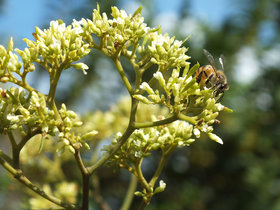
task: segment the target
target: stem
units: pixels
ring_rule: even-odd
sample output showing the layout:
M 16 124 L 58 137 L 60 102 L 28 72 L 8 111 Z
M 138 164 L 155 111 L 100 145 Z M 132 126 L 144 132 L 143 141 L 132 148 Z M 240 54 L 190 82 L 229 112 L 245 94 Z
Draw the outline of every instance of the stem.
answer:
M 124 133 L 117 143 L 111 148 L 111 150 L 106 152 L 96 163 L 89 167 L 87 167 L 87 169 L 90 175 L 91 174 L 93 173 L 101 166 L 111 157 L 115 154 L 118 150 L 126 141 L 134 131 L 135 129 L 133 125 L 135 121 L 135 117 L 137 110 L 138 105 L 138 101 L 132 97 L 131 98 L 131 105 L 130 118 L 128 126 Z
M 47 101 L 51 109 L 53 108 L 55 95 L 58 82 L 61 74 L 64 68 L 66 63 L 67 63 L 67 60 L 65 60 L 57 69 L 53 69 L 49 71 L 50 81 L 50 87 L 48 95 Z
M 75 158 L 81 172 L 82 176 L 83 193 L 82 196 L 82 210 L 88 210 L 89 208 L 89 183 L 90 175 L 88 171 L 84 165 L 81 157 L 80 152 L 81 151 L 77 150 L 75 152 Z
M 148 192 L 150 191 L 150 187 L 148 183 L 142 173 L 141 167 L 142 161 L 144 159 L 141 159 L 137 165 L 136 164 L 135 171 L 136 173 L 140 183 Z
M 154 186 L 160 175 L 162 171 L 167 159 L 169 155 L 176 147 L 176 145 L 172 146 L 166 151 L 163 151 L 163 153 L 160 160 L 159 164 L 152 178 L 149 183 L 150 186 L 153 187 L 154 187 Z
M 28 131 L 27 135 L 24 136 L 21 140 L 18 145 L 19 149 L 20 150 L 21 150 L 29 139 L 37 134 L 41 133 L 41 129 L 39 128 L 34 129 L 33 132 L 32 130 L 31 132 L 29 128 Z
M 161 157 L 160 162 L 152 178 L 149 183 L 150 185 L 150 186 L 154 187 L 154 186 L 162 171 L 165 164 L 166 160 L 168 156 L 168 155 L 163 154 Z
M 138 209 L 139 210 L 144 210 L 147 205 L 148 207 L 149 202 L 145 202 L 144 199 L 143 199 Z
M 190 117 L 185 115 L 181 113 L 180 113 L 177 115 L 180 120 L 183 120 L 192 124 L 196 124 L 196 122 L 195 117 Z
M 161 159 L 157 168 L 152 178 L 148 184 L 149 187 L 153 189 L 155 184 L 159 177 L 163 169 L 166 162 L 167 158 L 172 151 L 176 148 L 176 145 L 174 145 L 168 148 L 168 150 L 164 151 L 163 152 L 161 158 Z M 145 209 L 146 206 L 148 206 L 152 198 L 153 194 L 154 193 L 149 193 L 145 201 L 143 197 L 143 199 L 140 205 L 139 210 L 141 210 Z M 141 170 L 140 171 L 141 173 Z
M 20 168 L 19 157 L 20 150 L 17 144 L 11 131 L 10 132 L 9 130 L 8 135 L 12 148 L 12 159 L 13 165 L 12 163 L 13 167 L 15 167 L 17 169 L 19 169 Z
M 129 81 L 126 76 L 120 61 L 118 57 L 117 58 L 113 60 L 121 77 L 130 95 L 132 95 L 134 91 Z
M 8 131 L 8 135 L 11 145 L 13 148 L 18 146 L 17 145 L 17 144 L 11 131 Z
M 176 115 L 172 115 L 172 116 L 163 120 L 162 120 L 151 122 L 138 123 L 134 123 L 134 128 L 138 129 L 141 128 L 151 127 L 163 125 L 171 123 L 177 120 L 178 119 Z
M 128 190 L 125 197 L 124 201 L 121 208 L 119 209 L 122 210 L 129 210 L 131 204 L 133 199 L 134 193 L 136 189 L 137 185 L 137 177 L 133 174 L 131 174 L 131 178 Z
M 89 167 L 87 167 L 88 172 L 91 174 L 93 173 L 101 166 L 112 156 L 113 156 L 118 149 L 122 146 L 133 132 L 135 129 L 131 126 L 129 126 L 126 130 L 122 137 L 119 140 L 110 151 L 108 151 L 93 165 Z
M 89 181 L 90 177 L 89 174 L 84 174 L 82 175 L 83 189 L 83 193 L 82 198 L 83 196 L 82 203 L 82 208 L 80 209 L 84 210 L 88 210 L 89 208 Z
M 80 152 L 79 150 L 76 150 L 74 156 L 75 154 L 75 158 L 79 168 L 82 174 L 89 174 L 88 170 L 87 169 L 84 165 L 83 161 L 81 157 Z
M 6 154 L 1 150 L 0 151 L 0 158 L 4 159 L 4 160 L 10 164 L 12 164 L 12 159 Z
M 75 206 L 75 205 L 64 202 L 61 200 L 53 196 L 48 194 L 42 190 L 38 187 L 33 184 L 29 179 L 22 174 L 21 170 L 17 170 L 0 157 L 0 164 L 19 181 L 25 185 L 27 187 L 39 195 L 50 201 L 55 204 L 65 208 L 66 209 L 77 209 Z

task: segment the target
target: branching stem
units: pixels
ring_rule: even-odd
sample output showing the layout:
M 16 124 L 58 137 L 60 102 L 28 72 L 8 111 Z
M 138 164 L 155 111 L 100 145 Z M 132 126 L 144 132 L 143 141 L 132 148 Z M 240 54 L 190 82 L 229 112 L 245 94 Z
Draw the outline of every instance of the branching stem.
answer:
M 78 209 L 75 205 L 64 202 L 61 200 L 53 196 L 48 194 L 42 190 L 38 187 L 33 184 L 28 178 L 24 176 L 21 170 L 18 170 L 13 167 L 8 163 L 0 157 L 0 164 L 11 174 L 19 181 L 25 185 L 27 187 L 39 195 L 52 202 L 66 209 Z

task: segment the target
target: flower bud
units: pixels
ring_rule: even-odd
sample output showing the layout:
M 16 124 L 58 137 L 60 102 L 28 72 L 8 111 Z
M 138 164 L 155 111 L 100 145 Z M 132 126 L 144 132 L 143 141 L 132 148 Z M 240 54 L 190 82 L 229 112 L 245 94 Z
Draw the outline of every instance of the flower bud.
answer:
M 196 137 L 197 138 L 201 137 L 200 136 L 200 131 L 196 128 L 194 128 L 193 131 L 193 133 Z
M 148 94 L 153 95 L 155 94 L 153 90 L 149 85 L 148 83 L 144 82 L 140 85 L 140 87 L 141 89 L 146 91 Z
M 146 104 L 150 104 L 153 102 L 150 101 L 145 97 L 141 95 L 133 95 L 134 98 Z
M 70 65 L 76 69 L 81 69 L 83 72 L 85 76 L 87 74 L 86 70 L 90 68 L 85 64 L 83 63 L 78 63 Z
M 72 146 L 68 145 L 66 148 L 72 153 L 75 154 L 75 150 Z
M 159 183 L 160 185 L 155 189 L 154 194 L 159 193 L 164 191 L 166 187 L 166 183 L 162 180 L 161 179 Z
M 62 140 L 64 145 L 69 145 L 69 140 L 65 139 L 67 138 L 62 138 L 64 139 Z
M 81 121 L 77 121 L 73 123 L 73 127 L 79 127 L 83 125 L 83 122 Z
M 82 142 L 83 147 L 88 150 L 90 149 L 90 147 L 86 142 Z
M 9 78 L 7 77 L 2 77 L 0 80 L 2 83 L 5 83 L 9 81 Z
M 20 120 L 19 116 L 18 115 L 14 116 L 15 115 L 8 114 L 7 116 L 7 120 L 11 121 L 10 122 L 14 124 L 14 123 L 18 123 Z
M 222 139 L 218 136 L 212 133 L 208 133 L 209 138 L 212 140 L 217 142 L 218 143 L 223 144 L 223 143 Z
M 92 138 L 93 137 L 98 134 L 98 131 L 94 130 L 85 134 L 81 137 L 83 140 L 87 140 Z
M 8 44 L 7 51 L 13 51 L 13 45 L 14 47 L 13 39 L 11 36 L 9 43 Z
M 161 72 L 157 71 L 157 72 L 153 74 L 153 78 L 154 77 L 158 80 L 160 85 L 161 85 L 161 87 L 165 88 L 166 87 L 166 83 L 164 78 Z

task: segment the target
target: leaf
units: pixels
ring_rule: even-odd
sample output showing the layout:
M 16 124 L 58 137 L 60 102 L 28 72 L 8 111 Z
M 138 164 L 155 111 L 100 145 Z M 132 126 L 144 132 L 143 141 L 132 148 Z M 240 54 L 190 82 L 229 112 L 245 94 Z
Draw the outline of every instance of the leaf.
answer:
M 198 62 L 193 66 L 191 66 L 193 67 L 189 70 L 186 78 L 188 78 L 194 74 L 198 69 L 200 66 Z
M 183 90 L 183 92 L 184 92 L 191 87 L 196 83 L 196 78 L 194 78 L 187 84 L 186 85 Z

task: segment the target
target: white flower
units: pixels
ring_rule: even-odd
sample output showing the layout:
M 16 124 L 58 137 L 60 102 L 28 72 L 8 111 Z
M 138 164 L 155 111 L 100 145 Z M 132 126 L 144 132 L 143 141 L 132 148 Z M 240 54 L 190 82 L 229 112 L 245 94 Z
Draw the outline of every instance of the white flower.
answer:
M 154 93 L 153 89 L 151 88 L 147 82 L 143 82 L 140 86 L 141 89 L 147 91 L 147 93 L 149 93 L 151 95 L 155 94 Z
M 221 103 L 217 103 L 219 104 L 216 104 L 216 106 L 218 110 L 219 111 L 221 111 L 225 108 L 224 107 Z
M 77 64 L 72 64 L 72 66 L 76 69 L 81 69 L 83 71 L 84 75 L 88 75 L 87 74 L 86 70 L 90 68 L 85 64 L 83 63 L 75 63 Z
M 59 52 L 61 48 L 61 41 L 54 38 L 52 40 L 53 43 L 50 45 L 50 48 L 54 50 L 55 52 Z
M 72 22 L 73 28 L 73 30 L 75 34 L 78 34 L 83 33 L 83 28 L 82 30 L 81 24 L 83 24 L 83 20 L 78 21 L 74 19 L 73 20 L 73 24 Z
M 200 133 L 199 129 L 195 128 L 193 129 L 193 133 L 198 139 L 200 137 Z
M 7 115 L 7 120 L 11 121 L 13 123 L 18 123 L 20 120 L 19 116 L 15 116 L 10 114 Z

